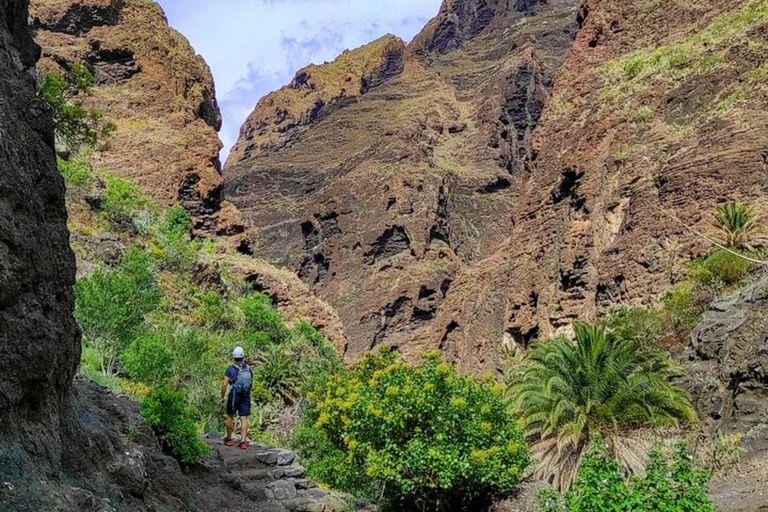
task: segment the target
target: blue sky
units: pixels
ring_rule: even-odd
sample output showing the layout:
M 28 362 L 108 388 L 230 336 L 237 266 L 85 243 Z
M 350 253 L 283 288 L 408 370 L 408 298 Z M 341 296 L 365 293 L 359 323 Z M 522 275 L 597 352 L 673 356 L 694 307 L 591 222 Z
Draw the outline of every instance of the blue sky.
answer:
M 223 162 L 231 146 L 236 140 L 240 126 L 262 96 L 288 83 L 298 69 L 310 63 L 319 63 L 332 60 L 345 49 L 356 48 L 387 33 L 394 33 L 409 42 L 438 10 L 441 0 L 157 0 L 166 12 L 171 25 L 189 39 L 196 51 L 206 59 L 215 77 L 218 100 L 225 120 L 220 136 L 225 145 L 222 155 Z

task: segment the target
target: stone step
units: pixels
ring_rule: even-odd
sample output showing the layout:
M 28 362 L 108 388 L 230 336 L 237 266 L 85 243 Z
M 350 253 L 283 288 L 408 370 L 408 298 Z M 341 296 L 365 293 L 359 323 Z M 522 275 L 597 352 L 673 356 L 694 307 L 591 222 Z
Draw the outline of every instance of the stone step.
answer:
M 295 452 L 289 450 L 277 449 L 269 449 L 271 450 L 256 451 L 255 458 L 261 463 L 272 466 L 290 466 L 296 458 Z

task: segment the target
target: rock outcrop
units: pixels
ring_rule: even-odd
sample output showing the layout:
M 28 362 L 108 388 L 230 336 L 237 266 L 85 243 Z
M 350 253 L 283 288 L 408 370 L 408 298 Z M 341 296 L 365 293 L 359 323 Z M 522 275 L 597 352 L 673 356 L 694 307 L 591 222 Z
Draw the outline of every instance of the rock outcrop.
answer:
M 80 337 L 73 315 L 74 302 L 72 288 L 75 277 L 75 260 L 69 245 L 64 198 L 64 183 L 56 168 L 52 120 L 45 106 L 35 94 L 34 67 L 40 51 L 27 30 L 27 1 L 9 0 L 0 4 L 0 482 L 24 472 L 39 476 L 58 469 L 61 460 L 63 447 L 67 442 L 64 435 L 69 410 L 68 403 L 70 384 L 80 357 Z
M 403 55 L 405 51 L 405 43 L 395 36 L 387 35 L 357 50 L 345 52 L 334 61 L 321 66 L 311 65 L 299 70 L 289 85 L 262 98 L 241 129 L 240 137 L 231 152 L 228 161 L 229 165 L 272 151 L 284 148 L 295 142 L 308 127 L 334 111 L 351 103 L 364 94 L 403 71 Z
M 556 0 L 507 9 L 506 2 L 448 2 L 436 20 L 407 48 L 390 36 L 343 55 L 335 62 L 300 70 L 291 85 L 262 99 L 241 131 L 241 137 L 225 171 L 225 192 L 251 226 L 243 252 L 290 267 L 320 297 L 337 310 L 349 338 L 348 359 L 355 359 L 380 343 L 415 348 L 439 345 L 441 340 L 412 344 L 413 334 L 431 325 L 461 269 L 489 257 L 513 228 L 519 176 L 530 151 L 530 143 L 557 70 L 567 56 L 577 27 L 578 0 Z M 446 46 L 436 34 L 455 22 L 455 43 Z
M 86 107 L 99 109 L 117 128 L 110 138 L 109 146 L 95 154 L 95 163 L 136 184 L 161 207 L 182 204 L 194 216 L 194 229 L 197 234 L 237 234 L 243 230 L 238 214 L 230 204 L 223 200 L 221 170 L 218 156 L 221 145 L 217 133 L 221 126 L 221 116 L 216 101 L 214 83 L 208 66 L 183 36 L 170 28 L 160 6 L 149 0 L 35 0 L 30 3 L 35 40 L 43 47 L 42 72 L 64 72 L 74 63 L 82 64 L 96 76 L 96 85 L 83 100 Z
M 700 322 L 692 332 L 689 346 L 682 357 L 690 381 L 687 385 L 692 391 L 694 402 L 705 427 L 710 433 L 718 429 L 728 433 L 744 433 L 744 446 L 751 450 L 768 450 L 768 276 L 764 274 L 747 287 L 715 300 Z
M 715 300 L 691 334 L 689 346 L 680 358 L 687 375 L 684 385 L 690 390 L 700 421 L 700 432 L 708 449 L 716 445 L 718 431 L 728 435 L 743 435 L 740 445 L 745 451 L 736 470 L 717 475 L 710 492 L 720 512 L 741 512 L 765 510 L 768 506 L 768 474 L 764 471 L 768 464 L 768 276 L 763 270 L 749 286 Z

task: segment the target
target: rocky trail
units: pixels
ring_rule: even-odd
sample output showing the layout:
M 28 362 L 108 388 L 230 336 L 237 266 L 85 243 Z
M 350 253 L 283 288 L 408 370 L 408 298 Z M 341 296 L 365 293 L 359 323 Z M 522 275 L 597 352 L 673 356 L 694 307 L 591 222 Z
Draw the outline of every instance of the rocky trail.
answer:
M 215 436 L 205 440 L 212 451 L 202 463 L 207 469 L 218 472 L 221 478 L 233 491 L 244 495 L 253 501 L 249 504 L 245 501 L 243 510 L 249 510 L 269 512 L 327 512 L 347 510 L 372 511 L 378 510 L 374 505 L 365 500 L 355 500 L 349 496 L 331 492 L 320 487 L 314 482 L 306 478 L 306 469 L 297 462 L 296 455 L 293 451 L 260 445 L 252 445 L 246 450 L 225 446 L 221 437 Z

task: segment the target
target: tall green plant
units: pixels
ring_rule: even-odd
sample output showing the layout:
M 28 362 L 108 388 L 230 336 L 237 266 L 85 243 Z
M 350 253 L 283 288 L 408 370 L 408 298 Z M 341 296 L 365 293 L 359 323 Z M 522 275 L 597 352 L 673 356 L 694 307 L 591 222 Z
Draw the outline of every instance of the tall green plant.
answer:
M 685 392 L 673 385 L 671 379 L 679 375 L 679 370 L 667 355 L 659 351 L 643 349 L 636 341 L 621 338 L 599 325 L 575 324 L 575 343 L 563 338 L 537 344 L 511 375 L 508 392 L 511 410 L 520 417 L 534 449 L 542 455 L 536 471 L 537 476 L 551 481 L 560 489 L 569 488 L 576 476 L 580 460 L 598 433 L 604 436 L 612 453 L 625 467 L 638 467 L 643 446 L 632 437 L 633 430 L 644 427 L 675 423 L 679 420 L 694 421 L 695 415 Z

